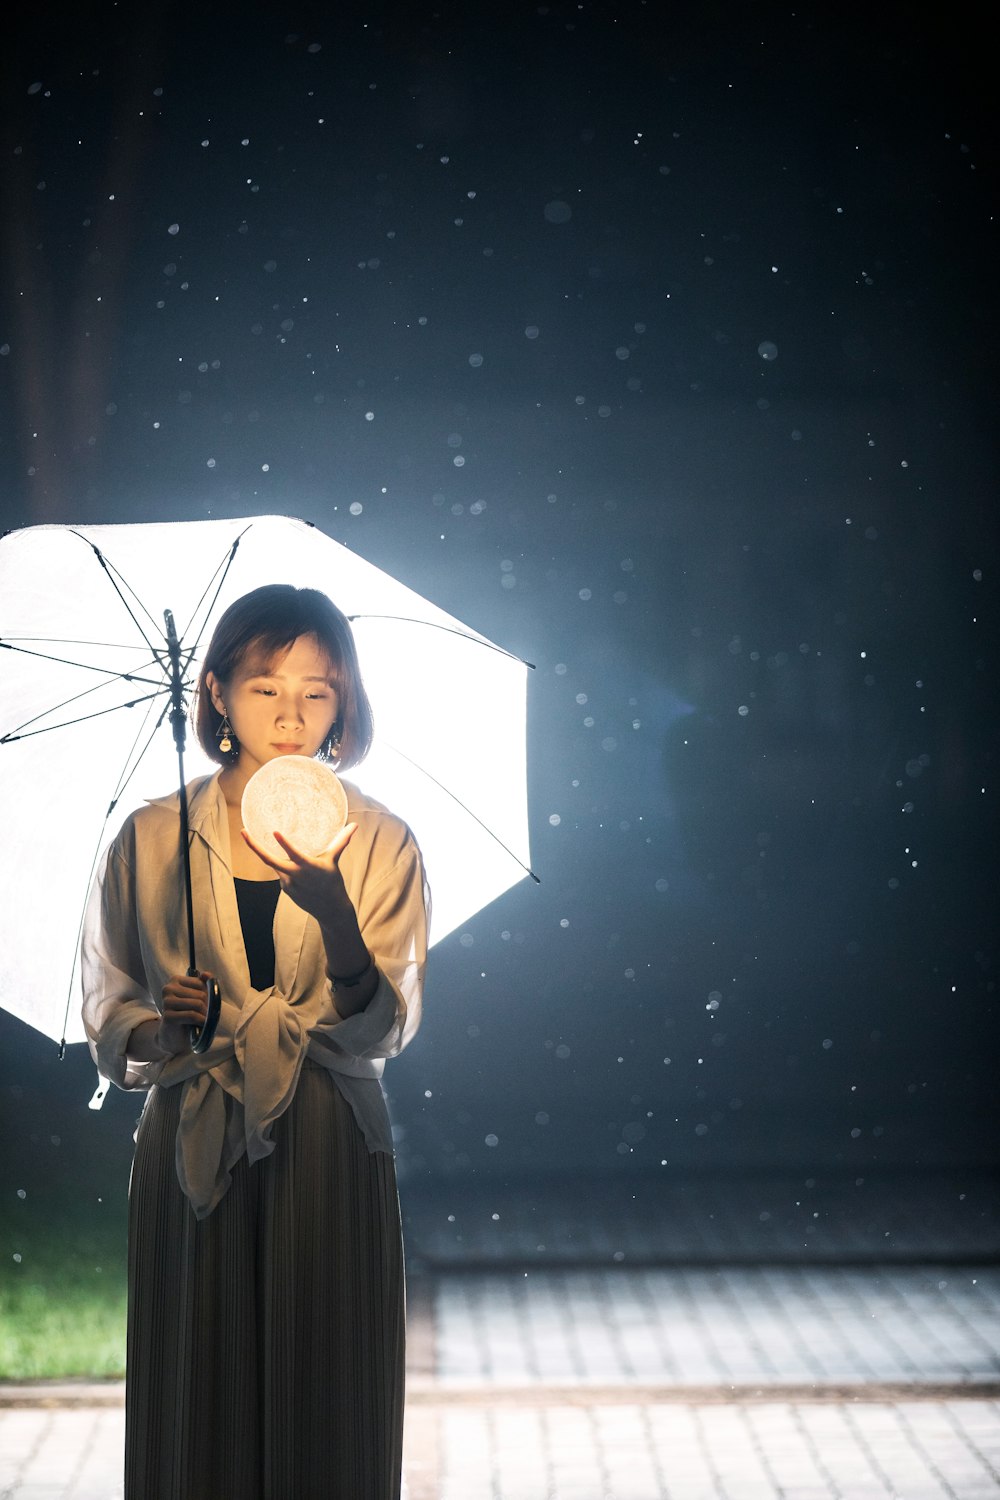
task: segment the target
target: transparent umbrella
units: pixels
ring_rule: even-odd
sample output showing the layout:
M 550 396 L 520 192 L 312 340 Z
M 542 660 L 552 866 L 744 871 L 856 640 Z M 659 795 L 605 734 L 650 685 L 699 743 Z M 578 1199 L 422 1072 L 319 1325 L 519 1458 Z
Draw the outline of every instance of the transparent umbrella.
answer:
M 63 1045 L 82 1040 L 77 952 L 86 897 L 99 854 L 127 816 L 148 797 L 162 795 L 179 776 L 176 744 L 216 617 L 235 599 L 266 582 L 322 589 L 351 618 L 377 730 L 373 750 L 349 778 L 408 822 L 420 844 L 434 900 L 433 941 L 441 940 L 530 872 L 526 793 L 526 664 L 311 525 L 299 520 L 270 516 L 236 520 L 101 526 L 39 526 L 11 532 L 0 539 L 0 813 L 8 854 L 0 871 L 0 904 L 8 937 L 0 949 L 0 1005 Z M 195 742 L 186 751 L 186 775 L 215 770 Z

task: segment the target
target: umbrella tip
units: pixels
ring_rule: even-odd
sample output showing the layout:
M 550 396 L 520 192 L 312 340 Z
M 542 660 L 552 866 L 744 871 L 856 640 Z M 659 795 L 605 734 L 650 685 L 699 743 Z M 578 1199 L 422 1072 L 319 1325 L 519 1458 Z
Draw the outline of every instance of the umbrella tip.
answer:
M 101 1109 L 111 1082 L 98 1072 L 98 1086 L 88 1104 L 89 1109 L 97 1111 Z

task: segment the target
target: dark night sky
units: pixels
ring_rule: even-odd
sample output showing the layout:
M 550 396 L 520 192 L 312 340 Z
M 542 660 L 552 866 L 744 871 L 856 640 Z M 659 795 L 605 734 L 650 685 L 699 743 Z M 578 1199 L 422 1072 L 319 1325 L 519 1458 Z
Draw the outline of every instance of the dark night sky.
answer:
M 422 1035 L 386 1078 L 410 1176 L 560 1170 L 635 1172 L 695 1164 L 919 1165 L 990 1158 L 995 995 L 995 240 L 996 162 L 985 39 L 973 7 L 951 7 L 934 32 L 909 8 L 707 4 L 620 4 L 199 7 L 98 5 L 25 23 L 3 52 L 0 489 L 4 526 L 281 513 L 304 516 L 537 666 L 530 692 L 531 818 L 540 889 L 524 884 L 436 950 Z M 136 1101 L 115 1096 L 99 1118 L 85 1113 L 92 1075 L 82 1056 L 57 1065 L 43 1039 L 4 1019 L 0 1088 L 15 1137 L 50 1154 L 44 1117 L 124 1171 Z

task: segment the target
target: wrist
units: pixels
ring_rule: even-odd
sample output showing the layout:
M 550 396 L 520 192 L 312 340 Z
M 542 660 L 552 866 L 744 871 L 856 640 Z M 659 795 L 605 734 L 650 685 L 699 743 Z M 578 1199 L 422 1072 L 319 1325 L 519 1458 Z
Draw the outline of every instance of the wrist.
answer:
M 153 1035 L 154 1043 L 161 1053 L 164 1060 L 168 1060 L 190 1049 L 191 1028 L 187 1026 L 162 1020 Z
M 363 968 L 341 976 L 331 973 L 333 966 L 328 964 L 328 973 L 334 1009 L 343 1020 L 355 1015 L 367 1008 L 379 988 L 380 978 L 373 956 L 369 951 L 367 964 Z
M 363 982 L 375 967 L 374 957 L 367 948 L 365 961 L 349 973 L 333 973 L 332 966 L 328 964 L 328 976 L 335 989 L 350 989 L 355 988 Z
M 125 1047 L 126 1056 L 136 1062 L 151 1063 L 165 1062 L 175 1055 L 162 1036 L 162 1031 L 165 1024 L 162 1020 L 150 1019 L 133 1028 Z

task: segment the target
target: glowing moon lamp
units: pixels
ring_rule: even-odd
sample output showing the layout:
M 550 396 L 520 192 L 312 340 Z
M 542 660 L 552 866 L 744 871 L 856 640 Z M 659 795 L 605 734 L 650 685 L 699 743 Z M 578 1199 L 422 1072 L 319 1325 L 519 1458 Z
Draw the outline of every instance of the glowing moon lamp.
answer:
M 241 806 L 243 825 L 256 843 L 274 858 L 288 858 L 273 837 L 275 831 L 280 832 L 294 848 L 308 855 L 316 855 L 330 844 L 347 822 L 347 796 L 337 776 L 328 766 L 305 756 L 289 755 L 278 757 L 264 764 L 249 780 L 244 790 Z

